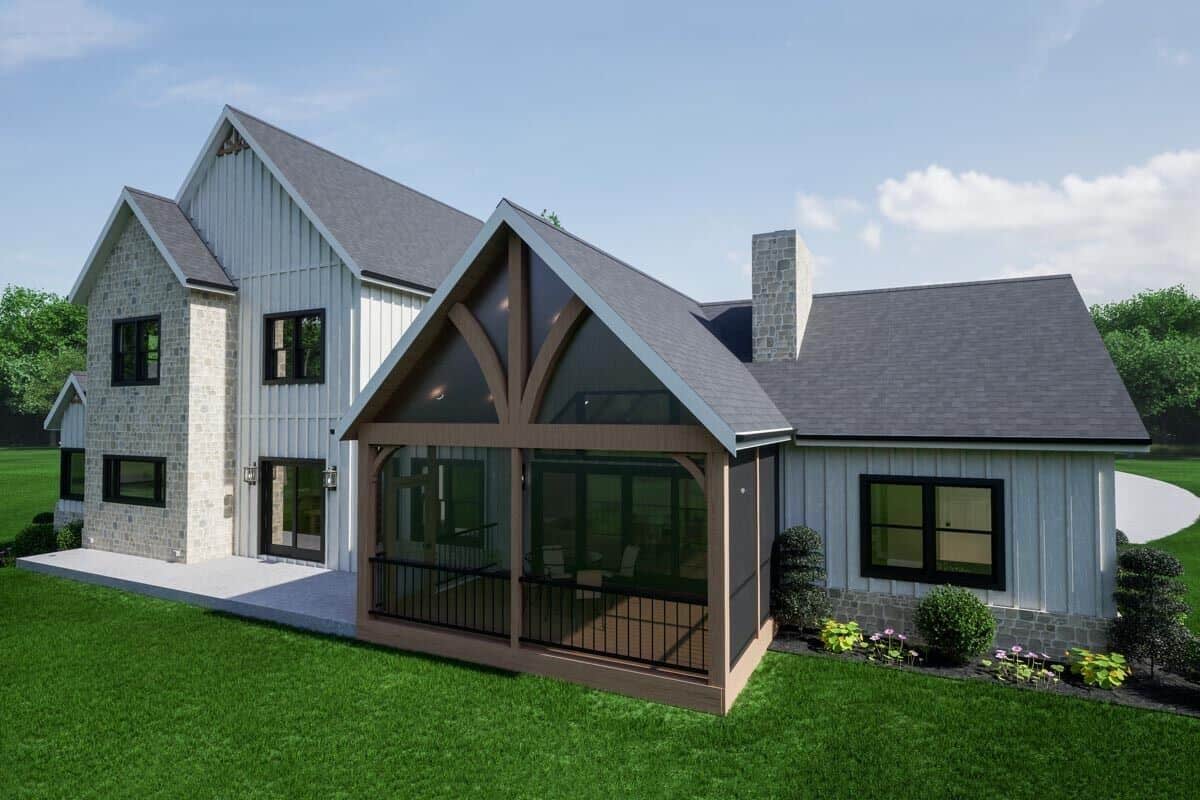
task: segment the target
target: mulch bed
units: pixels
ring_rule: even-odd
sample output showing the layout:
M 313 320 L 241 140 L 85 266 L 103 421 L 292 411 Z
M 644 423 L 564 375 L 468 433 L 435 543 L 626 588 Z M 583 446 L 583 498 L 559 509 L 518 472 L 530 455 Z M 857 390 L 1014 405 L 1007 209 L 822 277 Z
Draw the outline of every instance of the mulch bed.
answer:
M 1051 693 L 1097 701 L 1200 717 L 1200 686 L 1175 675 L 1158 670 L 1152 679 L 1148 667 L 1135 665 L 1133 673 L 1119 689 L 1109 690 L 1084 686 L 1079 677 L 1071 675 L 1067 669 L 1058 683 L 1034 686 L 1015 683 L 1004 684 L 1019 690 Z M 865 656 L 857 654 L 833 654 L 824 650 L 818 636 L 793 630 L 784 630 L 777 633 L 770 650 L 826 658 L 867 662 Z M 1003 685 L 991 672 L 979 665 L 977 658 L 974 663 L 962 666 L 923 661 L 912 667 L 873 665 L 880 669 L 901 669 L 944 678 L 985 681 Z

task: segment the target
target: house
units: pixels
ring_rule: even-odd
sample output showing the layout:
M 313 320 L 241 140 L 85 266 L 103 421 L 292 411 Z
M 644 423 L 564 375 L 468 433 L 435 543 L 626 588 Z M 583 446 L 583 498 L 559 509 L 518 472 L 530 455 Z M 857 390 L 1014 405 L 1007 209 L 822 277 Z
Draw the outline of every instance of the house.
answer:
M 85 453 L 85 421 L 87 374 L 83 372 L 70 372 L 43 423 L 44 431 L 59 431 L 60 467 L 59 496 L 54 509 L 54 528 L 59 528 L 71 522 L 82 520 L 84 511 Z
M 836 613 L 865 624 L 909 627 L 916 599 L 938 583 L 970 586 L 998 617 L 998 639 L 1043 649 L 1102 645 L 1115 577 L 1113 453 L 1147 448 L 1148 436 L 1068 275 L 813 295 L 811 257 L 792 229 L 753 236 L 751 299 L 702 304 L 505 199 L 483 223 L 232 108 L 226 108 L 175 201 L 125 189 L 72 295 L 90 308 L 85 546 L 189 562 L 229 554 L 311 561 L 357 574 L 356 636 L 368 641 L 579 682 L 720 713 L 728 709 L 771 642 L 772 545 L 778 529 L 802 523 L 822 532 Z

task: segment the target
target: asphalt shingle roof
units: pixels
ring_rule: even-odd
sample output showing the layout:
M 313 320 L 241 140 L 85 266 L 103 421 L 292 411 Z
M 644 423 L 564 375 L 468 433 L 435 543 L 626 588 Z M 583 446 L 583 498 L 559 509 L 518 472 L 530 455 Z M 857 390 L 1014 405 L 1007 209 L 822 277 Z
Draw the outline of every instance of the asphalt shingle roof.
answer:
M 236 288 L 184 213 L 173 200 L 126 186 L 130 197 L 169 252 L 189 283 L 228 289 Z
M 708 321 L 701 304 L 588 243 L 548 223 L 537 215 L 511 204 L 546 242 L 701 398 L 736 433 L 790 429 L 788 421 L 751 375 L 746 366 L 708 330 Z
M 1070 275 L 816 295 L 797 361 L 751 364 L 747 367 L 795 428 L 798 437 L 1022 440 L 1026 441 L 1147 443 L 1147 433 Z M 727 314 L 744 302 L 722 305 L 716 313 Z
M 436 288 L 483 226 L 480 220 L 237 109 L 228 108 L 318 218 L 364 273 L 429 290 Z

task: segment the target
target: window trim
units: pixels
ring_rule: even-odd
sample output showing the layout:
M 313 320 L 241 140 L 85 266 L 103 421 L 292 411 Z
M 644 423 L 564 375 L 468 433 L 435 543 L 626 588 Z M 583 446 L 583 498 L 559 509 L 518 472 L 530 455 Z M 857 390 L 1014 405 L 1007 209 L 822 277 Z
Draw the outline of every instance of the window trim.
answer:
M 259 490 L 259 502 L 260 506 L 258 516 L 260 554 L 280 558 L 285 558 L 317 564 L 325 564 L 327 552 L 329 502 L 328 491 L 322 488 L 321 495 L 322 502 L 321 541 L 319 555 L 315 555 L 318 551 L 275 544 L 271 542 L 271 531 L 268 523 L 271 507 L 270 486 L 274 478 L 270 476 L 270 471 L 273 466 L 311 467 L 322 471 L 328 468 L 328 463 L 320 459 L 288 458 L 276 458 L 264 457 L 259 459 L 260 471 Z
M 104 502 L 151 507 L 165 508 L 165 498 L 165 470 L 166 458 L 134 455 L 119 455 L 105 454 L 102 458 L 103 473 L 102 478 L 102 498 Z M 120 463 L 125 461 L 144 462 L 155 465 L 154 476 L 154 500 L 119 495 L 116 473 Z
M 263 314 L 263 369 L 262 373 L 264 385 L 309 384 L 325 384 L 327 361 L 326 313 L 324 307 L 301 310 Z M 292 376 L 272 377 L 270 373 L 275 348 L 271 347 L 270 328 L 273 322 L 285 319 L 299 319 L 313 316 L 319 317 L 321 328 L 321 374 L 319 378 L 308 377 L 300 378 Z M 293 337 L 292 351 L 293 365 L 301 363 L 301 354 L 300 337 L 297 330 Z
M 112 337 L 110 365 L 110 385 L 115 386 L 159 385 L 161 379 L 163 364 L 163 329 L 160 315 L 146 315 L 144 316 L 120 318 L 112 320 Z M 157 323 L 159 340 L 158 345 L 158 353 L 159 375 L 153 378 L 138 378 L 138 374 L 145 371 L 141 357 L 145 351 L 141 350 L 141 338 L 139 334 L 141 323 L 152 321 Z M 134 378 L 117 377 L 118 371 L 117 367 L 119 356 L 118 344 L 119 340 L 119 327 L 128 324 L 135 324 L 135 355 Z
M 1000 479 L 867 474 L 859 474 L 860 545 L 860 570 L 862 577 L 901 580 L 930 584 L 950 584 L 968 587 L 1002 591 L 1006 590 L 1005 547 L 1005 481 Z M 935 490 L 937 486 L 985 488 L 992 489 L 992 522 L 991 543 L 992 571 L 988 575 L 936 570 L 936 549 Z M 870 488 L 872 484 L 915 485 L 922 487 L 922 556 L 924 564 L 921 568 L 876 565 L 871 563 L 871 527 Z
M 60 464 L 59 499 L 77 501 L 84 501 L 84 493 L 74 494 L 70 492 L 71 475 L 70 464 L 72 454 L 82 454 L 86 457 L 84 448 L 62 447 L 60 451 Z M 85 465 L 85 476 L 86 474 L 86 463 Z

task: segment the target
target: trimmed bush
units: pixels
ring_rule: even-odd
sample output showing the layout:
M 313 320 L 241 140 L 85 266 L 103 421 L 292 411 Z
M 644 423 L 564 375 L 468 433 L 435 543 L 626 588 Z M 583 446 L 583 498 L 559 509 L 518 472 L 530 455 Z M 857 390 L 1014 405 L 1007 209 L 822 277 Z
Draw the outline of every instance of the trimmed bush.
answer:
M 54 512 L 40 512 L 33 517 L 32 524 L 53 524 L 54 520 Z
M 12 548 L 12 557 L 16 558 L 52 552 L 56 549 L 57 540 L 52 524 L 32 524 L 27 526 L 19 532 L 14 540 Z
M 1152 676 L 1157 666 L 1179 665 L 1184 662 L 1191 637 L 1183 622 L 1189 608 L 1184 600 L 1187 590 L 1182 580 L 1183 566 L 1175 556 L 1156 548 L 1138 545 L 1123 549 L 1118 556 L 1117 588 L 1114 595 L 1120 616 L 1109 626 L 1110 647 L 1129 658 L 1150 663 Z
M 996 621 L 983 602 L 965 588 L 953 586 L 939 586 L 931 591 L 918 604 L 915 615 L 915 623 L 927 645 L 948 660 L 958 663 L 965 663 L 970 659 L 982 654 L 991 646 L 996 630 Z
M 1120 550 L 1131 545 L 1127 535 L 1122 530 L 1116 529 L 1116 547 Z
M 67 550 L 80 548 L 82 543 L 83 522 L 75 520 L 62 527 L 57 533 L 56 541 L 58 550 Z
M 771 593 L 772 614 L 779 624 L 805 629 L 815 629 L 830 612 L 828 596 L 824 588 L 817 584 L 826 577 L 821 535 L 805 526 L 795 526 L 778 533 L 774 545 L 774 558 L 775 584 Z

